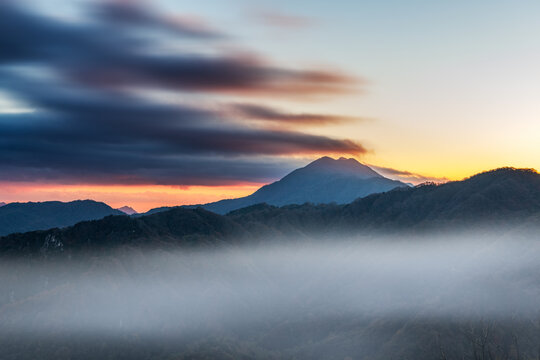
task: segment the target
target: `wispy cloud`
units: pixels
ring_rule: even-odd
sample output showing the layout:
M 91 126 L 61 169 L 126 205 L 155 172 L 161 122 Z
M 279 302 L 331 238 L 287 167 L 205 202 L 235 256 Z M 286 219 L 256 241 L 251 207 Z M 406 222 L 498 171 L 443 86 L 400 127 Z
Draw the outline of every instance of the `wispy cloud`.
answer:
M 291 14 L 275 9 L 259 9 L 254 11 L 255 17 L 259 22 L 265 25 L 270 26 L 281 28 L 303 28 L 312 26 L 315 24 L 315 20 L 309 17 Z
M 401 180 L 415 184 L 419 184 L 424 182 L 428 182 L 443 183 L 449 181 L 449 179 L 445 177 L 438 177 L 428 176 L 408 171 L 403 170 L 399 170 L 392 168 L 373 165 L 368 165 L 383 175 Z
M 129 1 L 113 0 L 111 1 L 104 1 L 96 5 L 90 10 L 97 19 L 101 19 L 108 26 L 118 26 L 122 27 L 129 26 L 137 28 L 144 27 L 166 31 L 182 36 L 186 36 L 198 38 L 223 38 L 225 35 L 201 21 L 178 16 L 166 16 L 158 13 L 153 10 L 139 1 Z
M 359 118 L 337 115 L 309 113 L 292 113 L 266 106 L 244 103 L 242 104 L 234 104 L 230 106 L 230 108 L 233 114 L 242 118 L 253 120 L 261 120 L 284 123 L 295 124 L 316 124 L 320 125 L 329 124 L 333 124 L 363 120 Z

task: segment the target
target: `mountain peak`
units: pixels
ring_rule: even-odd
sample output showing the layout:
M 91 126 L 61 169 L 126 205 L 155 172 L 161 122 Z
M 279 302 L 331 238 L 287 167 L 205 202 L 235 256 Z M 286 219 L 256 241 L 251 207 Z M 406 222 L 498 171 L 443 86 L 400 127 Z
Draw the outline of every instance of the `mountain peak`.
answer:
M 265 203 L 271 206 L 279 206 L 310 203 L 315 204 L 327 204 L 332 203 L 341 204 L 350 203 L 355 200 L 375 193 L 389 191 L 397 187 L 408 186 L 402 182 L 386 178 L 353 158 L 343 158 L 335 159 L 328 156 L 324 156 L 310 163 L 304 167 L 296 169 L 279 180 L 260 188 L 252 194 L 242 198 L 221 200 L 216 202 L 199 205 L 191 205 L 191 207 L 200 206 L 208 210 L 221 214 L 225 214 L 231 211 L 253 205 Z M 157 212 L 164 209 L 152 209 L 151 212 Z
M 5 205 L 7 204 L 4 202 L 0 202 L 0 207 L 4 206 Z
M 339 157 L 339 159 L 335 159 L 328 156 L 324 156 L 312 162 L 303 168 L 298 170 L 321 172 L 327 172 L 342 175 L 349 175 L 361 178 L 369 178 L 376 177 L 381 178 L 382 176 L 369 167 L 352 158 Z
M 123 207 L 116 209 L 128 215 L 131 215 L 138 214 L 138 212 L 129 206 L 123 206 Z

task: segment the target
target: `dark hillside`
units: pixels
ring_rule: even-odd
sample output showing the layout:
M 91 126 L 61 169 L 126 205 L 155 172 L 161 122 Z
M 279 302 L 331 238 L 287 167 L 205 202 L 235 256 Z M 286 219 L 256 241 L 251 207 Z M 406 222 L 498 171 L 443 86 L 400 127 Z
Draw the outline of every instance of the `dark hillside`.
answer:
M 113 209 L 107 204 L 90 200 L 77 200 L 79 201 L 65 202 L 53 201 L 43 202 L 11 203 L 0 207 L 0 236 L 18 232 L 24 232 L 36 230 L 43 230 L 55 227 L 64 227 L 73 225 L 81 221 L 100 219 L 106 216 L 123 214 L 121 211 Z

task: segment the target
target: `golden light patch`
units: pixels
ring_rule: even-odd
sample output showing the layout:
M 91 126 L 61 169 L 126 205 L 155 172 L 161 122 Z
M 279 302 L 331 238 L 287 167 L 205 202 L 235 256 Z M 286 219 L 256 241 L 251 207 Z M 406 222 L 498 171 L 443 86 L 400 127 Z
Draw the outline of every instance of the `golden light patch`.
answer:
M 207 203 L 227 198 L 233 198 L 245 196 L 251 194 L 264 184 L 254 183 L 246 183 L 224 186 L 185 186 L 141 185 L 126 186 L 118 185 L 69 185 L 22 183 L 0 183 L 0 201 L 7 202 L 46 201 L 54 200 L 63 201 L 71 201 L 81 199 L 89 199 L 104 202 L 114 208 L 118 208 L 127 205 L 139 212 L 144 212 L 152 208 L 163 206 L 170 206 Z

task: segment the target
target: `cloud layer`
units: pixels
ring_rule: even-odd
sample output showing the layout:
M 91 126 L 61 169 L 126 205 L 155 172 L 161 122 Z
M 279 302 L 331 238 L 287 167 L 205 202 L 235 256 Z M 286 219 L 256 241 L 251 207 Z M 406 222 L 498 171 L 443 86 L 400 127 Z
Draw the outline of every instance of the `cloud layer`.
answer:
M 233 104 L 226 110 L 185 104 L 184 98 L 195 96 L 213 99 L 231 94 L 257 96 L 326 96 L 351 91 L 358 83 L 354 78 L 335 70 L 285 68 L 272 63 L 257 54 L 220 52 L 217 43 L 228 40 L 225 34 L 200 23 L 164 16 L 135 2 L 102 2 L 86 10 L 84 19 L 74 22 L 43 16 L 10 1 L 0 3 L 0 88 L 34 111 L 23 113 L 0 113 L 0 180 L 130 184 L 213 185 L 246 181 L 267 181 L 282 172 L 283 156 L 293 155 L 338 154 L 360 155 L 366 151 L 362 145 L 352 140 L 317 136 L 284 126 L 269 128 L 251 120 L 262 120 L 285 124 L 323 124 L 354 120 L 346 117 L 316 114 L 291 114 L 262 105 Z M 156 90 L 171 92 L 177 100 L 173 103 L 160 101 L 147 95 Z M 198 52 L 180 50 L 186 41 L 205 49 Z

